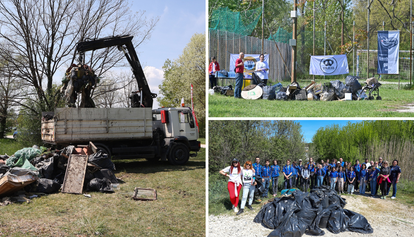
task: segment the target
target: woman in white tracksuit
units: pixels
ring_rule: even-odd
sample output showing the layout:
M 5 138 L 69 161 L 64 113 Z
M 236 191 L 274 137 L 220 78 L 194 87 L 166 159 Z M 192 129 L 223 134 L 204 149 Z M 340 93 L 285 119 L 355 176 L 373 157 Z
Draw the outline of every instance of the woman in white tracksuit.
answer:
M 251 205 L 253 201 L 254 197 L 255 187 L 256 184 L 255 179 L 255 171 L 252 166 L 252 162 L 250 161 L 246 161 L 243 167 L 242 173 L 243 191 L 243 195 L 240 209 L 237 215 L 243 213 L 244 209 L 245 206 L 247 206 L 250 210 L 254 210 L 253 209 Z M 245 205 L 247 200 L 248 197 L 249 199 L 248 205 Z

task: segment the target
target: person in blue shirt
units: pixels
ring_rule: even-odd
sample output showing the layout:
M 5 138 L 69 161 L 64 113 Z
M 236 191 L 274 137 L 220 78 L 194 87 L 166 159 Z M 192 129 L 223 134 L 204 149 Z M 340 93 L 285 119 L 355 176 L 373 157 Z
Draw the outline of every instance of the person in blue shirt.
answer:
M 357 158 L 356 163 L 354 166 L 354 171 L 356 175 L 356 180 L 359 180 L 360 178 L 361 165 L 358 159 Z M 355 185 L 355 190 L 358 191 L 359 183 L 357 182 L 355 182 L 354 187 Z
M 399 181 L 401 174 L 401 169 L 398 165 L 398 160 L 393 160 L 392 166 L 390 167 L 391 169 L 391 173 L 389 177 L 390 177 L 391 185 L 392 183 L 393 193 L 391 199 L 395 199 L 396 197 L 397 188 L 397 184 Z M 387 194 L 388 196 L 389 188 L 388 190 Z
M 343 160 L 343 158 L 339 158 L 340 165 L 343 167 L 344 167 L 345 163 Z
M 321 163 L 320 165 L 319 163 L 318 168 L 316 172 L 317 181 L 317 185 L 315 186 L 320 187 L 323 183 L 323 179 L 326 174 L 326 173 L 322 167 Z
M 369 167 L 371 168 L 371 170 L 368 174 L 368 181 L 370 182 L 371 192 L 371 196 L 374 197 L 377 193 L 377 179 L 379 172 L 378 166 L 378 162 L 375 162 L 373 166 Z
M 293 161 L 292 166 L 292 177 L 291 175 L 292 183 L 292 187 L 296 187 L 296 183 L 298 174 L 297 166 L 295 161 Z
M 302 163 L 302 159 L 299 159 L 298 165 L 296 166 L 297 172 L 297 179 L 296 183 L 298 188 L 301 187 L 302 187 L 302 177 L 301 172 L 304 167 L 303 167 Z
M 360 189 L 359 193 L 363 195 L 365 195 L 365 192 L 367 180 L 367 171 L 366 166 L 367 165 L 363 164 L 362 165 L 359 178 L 358 182 L 360 183 Z
M 331 166 L 328 164 L 326 164 L 323 168 L 325 172 L 326 175 L 325 176 L 323 181 L 323 185 L 331 186 L 330 185 L 330 177 L 329 177 L 331 170 Z
M 277 196 L 278 190 L 278 181 L 280 173 L 280 168 L 277 163 L 277 160 L 275 160 L 274 159 L 273 164 L 271 167 L 272 186 L 272 192 L 274 197 Z
M 256 180 L 260 179 L 261 181 L 262 165 L 260 163 L 260 158 L 258 157 L 255 158 L 255 163 L 253 164 L 253 168 L 255 171 L 255 178 Z M 259 197 L 255 197 L 257 202 L 261 202 L 262 201 Z
M 315 173 L 316 169 L 315 164 L 312 157 L 310 157 L 309 160 L 308 165 L 308 169 L 310 172 L 310 186 L 312 190 L 315 186 L 316 182 L 316 177 Z
M 354 191 L 354 187 L 356 176 L 356 172 L 355 174 L 354 168 L 352 165 L 350 168 L 350 171 L 348 171 L 347 176 L 349 185 L 348 183 L 348 194 L 351 194 L 352 195 Z
M 291 178 L 292 172 L 292 166 L 290 164 L 290 160 L 287 160 L 287 164 L 285 165 L 283 169 L 284 179 L 284 187 L 285 189 L 289 188 L 289 190 L 292 186 L 292 182 Z
M 271 174 L 270 161 L 268 160 L 265 161 L 265 166 L 262 167 L 262 171 L 261 175 L 263 184 L 265 187 L 265 191 L 262 195 L 262 197 L 268 198 L 268 194 L 270 183 Z
M 336 159 L 334 159 L 330 165 L 332 167 L 336 168 Z
M 338 177 L 338 172 L 337 172 L 335 167 L 333 167 L 331 172 L 329 176 L 330 176 L 331 181 L 329 182 L 331 183 L 330 188 L 333 190 L 335 190 L 336 185 Z
M 343 194 L 344 192 L 344 182 L 346 179 L 346 175 L 344 171 L 344 169 L 341 165 L 339 168 L 338 175 L 338 183 L 337 181 L 338 187 L 338 192 L 339 194 Z

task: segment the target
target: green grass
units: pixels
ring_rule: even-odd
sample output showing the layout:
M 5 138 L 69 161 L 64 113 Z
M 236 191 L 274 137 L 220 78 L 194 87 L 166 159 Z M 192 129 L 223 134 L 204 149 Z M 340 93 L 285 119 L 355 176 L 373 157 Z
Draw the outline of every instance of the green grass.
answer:
M 383 100 L 345 101 L 296 101 L 262 100 L 264 99 L 254 100 L 235 99 L 229 96 L 224 96 L 219 94 L 209 95 L 209 116 L 212 117 L 414 117 L 414 113 L 403 113 L 395 111 L 398 109 L 403 109 L 403 106 L 414 102 L 414 91 L 410 90 L 397 90 L 398 85 L 392 85 L 388 84 L 380 87 L 380 94 Z M 309 80 L 305 82 L 298 82 L 303 87 L 309 84 Z M 326 82 L 320 79 L 317 83 Z M 285 86 L 290 82 L 281 83 Z
M 28 204 L 13 204 L 0 208 L 2 215 L 0 222 L 0 236 L 90 236 L 94 235 L 105 236 L 205 236 L 205 149 L 201 149 L 197 157 L 191 157 L 188 163 L 182 166 L 173 166 L 165 162 L 150 163 L 142 159 L 130 160 L 114 160 L 117 169 L 116 176 L 124 181 L 114 193 L 108 194 L 92 192 L 92 199 L 79 195 L 58 193 L 34 199 Z M 148 188 L 157 189 L 158 201 L 136 201 L 131 199 L 135 187 Z
M 16 151 L 22 149 L 23 147 L 22 145 L 15 140 L 14 139 L 10 139 L 4 138 L 5 139 L 0 139 L 0 155 L 8 154 L 9 156 L 13 155 Z

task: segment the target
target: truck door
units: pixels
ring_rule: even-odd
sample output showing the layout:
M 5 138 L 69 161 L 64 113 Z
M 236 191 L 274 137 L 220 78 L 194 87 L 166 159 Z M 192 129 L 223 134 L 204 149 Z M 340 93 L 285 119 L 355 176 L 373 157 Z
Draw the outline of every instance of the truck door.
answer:
M 198 133 L 195 121 L 190 110 L 181 110 L 183 111 L 178 111 L 179 129 L 179 135 L 187 137 L 188 140 L 197 140 L 198 138 Z

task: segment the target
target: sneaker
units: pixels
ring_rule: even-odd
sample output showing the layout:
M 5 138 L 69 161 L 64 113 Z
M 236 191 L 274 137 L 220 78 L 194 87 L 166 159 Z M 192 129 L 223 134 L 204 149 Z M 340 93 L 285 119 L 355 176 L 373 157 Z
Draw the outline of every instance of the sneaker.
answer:
M 253 210 L 252 206 L 251 205 L 247 205 L 245 206 L 251 210 Z
M 240 209 L 237 213 L 236 215 L 238 215 L 244 212 L 244 209 Z
M 385 195 L 383 199 L 386 199 L 386 197 Z
M 392 196 L 391 199 L 395 199 L 397 197 Z
M 238 208 L 239 207 L 234 207 L 234 212 L 238 213 L 237 212 L 239 211 Z

